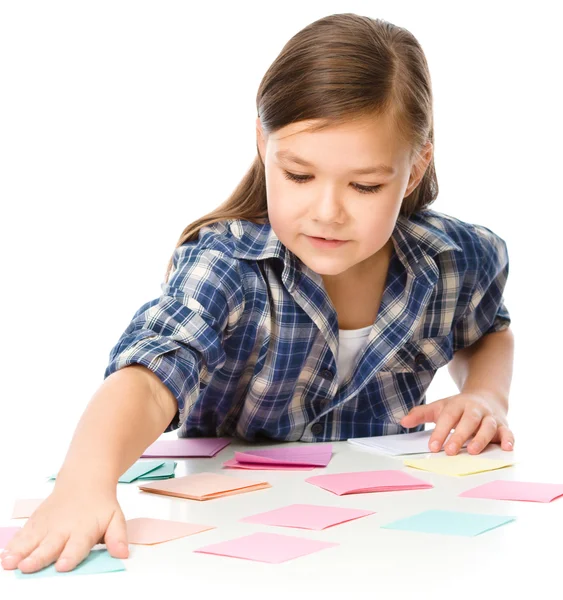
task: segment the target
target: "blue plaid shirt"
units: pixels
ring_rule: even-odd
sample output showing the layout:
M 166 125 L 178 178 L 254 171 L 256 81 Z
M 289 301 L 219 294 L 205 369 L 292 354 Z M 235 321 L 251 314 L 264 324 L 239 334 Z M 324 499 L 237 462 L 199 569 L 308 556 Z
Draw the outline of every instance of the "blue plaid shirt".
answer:
M 130 364 L 141 364 L 153 371 L 176 397 L 179 411 L 165 431 L 179 430 L 178 437 L 235 436 L 251 441 L 268 438 L 277 440 L 315 442 L 415 431 L 424 427 L 407 430 L 398 423 L 411 408 L 425 402 L 425 393 L 437 370 L 449 362 L 457 350 L 469 346 L 487 333 L 507 329 L 511 320 L 502 298 L 508 274 L 508 256 L 505 241 L 486 228 L 428 209 L 407 218 L 399 216 L 392 237 L 394 247 L 380 308 L 366 344 L 349 376 L 342 382 L 337 371 L 338 319 L 321 278 L 280 242 L 268 222 L 260 224 L 234 218 L 202 228 L 198 239 L 181 245 L 174 253 L 174 267 L 169 282 L 161 285 L 162 295 L 140 307 L 112 350 L 105 377 Z

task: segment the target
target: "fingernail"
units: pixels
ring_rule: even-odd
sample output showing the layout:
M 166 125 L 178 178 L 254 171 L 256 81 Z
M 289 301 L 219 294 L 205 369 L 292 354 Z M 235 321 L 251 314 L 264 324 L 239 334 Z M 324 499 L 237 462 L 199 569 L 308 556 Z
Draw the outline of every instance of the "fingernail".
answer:
M 431 443 L 431 449 L 432 451 L 436 451 L 440 449 L 440 443 L 437 441 L 435 441 Z
M 455 444 L 451 443 L 449 445 L 448 443 L 447 450 L 450 452 L 456 452 L 457 450 L 457 448 Z
M 480 444 L 476 443 L 472 443 L 474 444 L 471 444 L 471 450 L 477 452 L 478 452 L 482 449 L 481 448 Z
M 17 555 L 7 553 L 7 552 L 3 553 L 1 558 L 2 562 L 7 561 L 9 561 L 16 558 Z
M 506 442 L 506 446 L 509 450 L 513 448 L 513 446 L 512 442 Z

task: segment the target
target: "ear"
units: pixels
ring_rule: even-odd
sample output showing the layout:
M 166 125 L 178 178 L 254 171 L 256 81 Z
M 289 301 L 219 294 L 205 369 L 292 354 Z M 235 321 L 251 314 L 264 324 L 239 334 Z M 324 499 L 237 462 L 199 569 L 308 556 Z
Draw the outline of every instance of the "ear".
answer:
M 422 179 L 431 160 L 433 155 L 433 144 L 429 141 L 427 141 L 411 168 L 411 172 L 408 185 L 404 195 L 405 198 L 414 191 Z
M 264 163 L 266 150 L 265 147 L 265 142 L 264 135 L 261 122 L 259 117 L 257 117 L 256 122 L 256 130 L 257 150 L 259 153 L 263 164 Z

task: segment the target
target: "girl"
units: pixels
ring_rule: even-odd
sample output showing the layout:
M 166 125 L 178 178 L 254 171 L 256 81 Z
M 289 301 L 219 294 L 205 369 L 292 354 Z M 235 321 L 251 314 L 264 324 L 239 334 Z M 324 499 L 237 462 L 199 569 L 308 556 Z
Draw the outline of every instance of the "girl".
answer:
M 234 435 L 250 441 L 261 439 L 312 442 L 421 430 L 426 422 L 437 423 L 429 447 L 437 452 L 455 427 L 445 451 L 453 455 L 472 436 L 468 451 L 477 454 L 493 440 L 509 451 L 514 440 L 506 419 L 513 347 L 510 318 L 502 297 L 508 273 L 506 243 L 486 227 L 472 225 L 429 209 L 438 191 L 433 159 L 433 122 L 430 77 L 423 51 L 410 32 L 383 21 L 351 14 L 339 14 L 320 19 L 293 36 L 265 74 L 257 94 L 257 157 L 237 189 L 223 205 L 186 228 L 172 257 L 160 297 L 141 306 L 113 349 L 103 382 L 80 421 L 52 492 L 8 546 L 1 564 L 30 573 L 55 561 L 58 571 L 72 570 L 101 539 L 114 557 L 127 557 L 125 520 L 116 498 L 116 480 L 162 432 L 178 429 L 180 437 Z M 437 369 L 448 364 L 461 393 L 425 406 L 425 393 Z

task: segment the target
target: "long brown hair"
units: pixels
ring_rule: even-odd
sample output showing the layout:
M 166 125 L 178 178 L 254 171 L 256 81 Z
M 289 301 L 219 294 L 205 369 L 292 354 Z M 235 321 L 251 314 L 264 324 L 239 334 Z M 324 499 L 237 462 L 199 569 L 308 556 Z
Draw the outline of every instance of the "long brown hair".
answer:
M 264 75 L 257 93 L 257 110 L 265 136 L 295 122 L 306 120 L 319 120 L 309 131 L 317 131 L 342 122 L 384 114 L 390 115 L 401 138 L 409 143 L 413 153 L 417 154 L 427 141 L 434 142 L 431 79 L 425 55 L 416 38 L 407 30 L 385 21 L 349 13 L 329 15 L 308 25 L 290 39 Z M 197 238 L 200 228 L 216 222 L 229 219 L 243 219 L 262 224 L 267 218 L 265 168 L 257 146 L 257 154 L 251 166 L 229 198 L 214 210 L 187 226 L 182 233 L 176 247 Z M 407 217 L 431 204 L 439 194 L 433 156 L 419 185 L 403 200 L 400 213 Z M 171 257 L 166 274 L 166 282 L 174 263 Z

